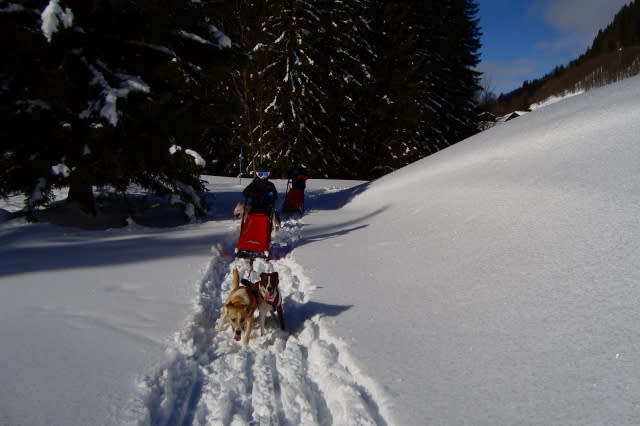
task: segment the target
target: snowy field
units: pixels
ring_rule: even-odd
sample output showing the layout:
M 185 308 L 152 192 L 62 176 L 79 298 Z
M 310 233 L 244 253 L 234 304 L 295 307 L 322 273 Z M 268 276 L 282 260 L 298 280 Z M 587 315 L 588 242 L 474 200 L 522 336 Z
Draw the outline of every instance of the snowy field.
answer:
M 310 179 L 305 216 L 288 219 L 272 239 L 274 259 L 255 268 L 280 272 L 287 332 L 280 331 L 272 319 L 263 338 L 256 329 L 246 350 L 233 340 L 230 330 L 215 330 L 220 308 L 231 287 L 231 266 L 247 267 L 232 257 L 240 226 L 229 216 L 247 180 L 209 176 L 206 200 L 213 212 L 202 222 L 170 228 L 135 226 L 97 231 L 13 220 L 0 223 L 0 425 L 219 425 L 223 424 L 340 425 L 551 425 L 640 425 L 640 180 L 640 77 L 551 104 L 477 135 L 371 183 Z M 15 197 L 0 204 L 6 212 L 19 208 L 21 199 Z M 275 181 L 282 193 L 285 181 Z

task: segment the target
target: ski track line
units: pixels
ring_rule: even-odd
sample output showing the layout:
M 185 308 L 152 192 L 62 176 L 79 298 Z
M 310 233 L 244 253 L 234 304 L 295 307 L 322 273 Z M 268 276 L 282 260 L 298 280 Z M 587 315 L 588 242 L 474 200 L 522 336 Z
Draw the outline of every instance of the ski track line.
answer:
M 294 248 L 304 222 L 299 219 L 288 219 L 274 236 L 273 251 L 275 259 L 268 262 L 257 259 L 253 265 L 252 280 L 256 280 L 260 272 L 274 270 L 279 272 L 287 332 L 280 330 L 275 316 L 267 316 L 265 336 L 261 336 L 257 318 L 247 349 L 234 340 L 228 325 L 219 331 L 220 309 L 232 286 L 231 268 L 237 266 L 242 277 L 248 276 L 248 263 L 243 260 L 227 260 L 213 247 L 213 258 L 200 284 L 198 306 L 193 319 L 175 339 L 175 347 L 169 350 L 170 361 L 141 385 L 146 412 L 138 414 L 136 423 L 140 425 L 320 425 L 387 425 L 386 421 L 372 393 L 380 395 L 376 384 L 358 371 L 344 344 L 328 334 L 322 326 L 322 318 L 305 308 L 313 288 L 300 266 L 287 256 Z

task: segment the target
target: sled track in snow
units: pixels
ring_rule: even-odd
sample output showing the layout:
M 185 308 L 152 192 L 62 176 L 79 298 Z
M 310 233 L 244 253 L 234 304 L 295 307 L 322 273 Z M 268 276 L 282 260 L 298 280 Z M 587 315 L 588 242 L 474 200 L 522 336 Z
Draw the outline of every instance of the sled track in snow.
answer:
M 302 220 L 284 220 L 283 226 L 274 237 L 273 254 L 276 259 L 267 263 L 257 260 L 253 266 L 254 271 L 274 270 L 279 272 L 287 332 L 279 330 L 275 317 L 267 316 L 265 336 L 261 336 L 257 320 L 247 349 L 233 339 L 228 326 L 219 332 L 216 328 L 222 304 L 232 285 L 231 269 L 235 264 L 244 276 L 249 266 L 241 259 L 230 263 L 216 255 L 200 285 L 199 311 L 179 337 L 171 362 L 146 381 L 145 413 L 138 423 L 157 425 L 226 425 L 237 424 L 268 425 L 387 425 L 370 390 L 362 381 L 372 383 L 358 373 L 339 341 L 327 335 L 322 326 L 322 318 L 310 309 L 309 294 L 313 288 L 299 266 L 286 256 L 294 247 L 300 233 Z

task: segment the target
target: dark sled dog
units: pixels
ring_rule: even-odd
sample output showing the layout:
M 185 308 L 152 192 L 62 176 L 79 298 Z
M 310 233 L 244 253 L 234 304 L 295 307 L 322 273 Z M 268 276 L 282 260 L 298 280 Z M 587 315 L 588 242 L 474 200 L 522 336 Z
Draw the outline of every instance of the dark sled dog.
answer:
M 276 314 L 278 318 L 281 330 L 286 330 L 284 321 L 284 317 L 282 305 L 282 299 L 279 288 L 279 277 L 278 272 L 274 272 L 268 273 L 264 272 L 260 274 L 260 281 L 253 283 L 245 279 L 242 280 L 243 284 L 250 286 L 255 286 L 258 290 L 258 307 L 261 336 L 265 335 L 265 321 L 267 313 Z
M 259 320 L 261 331 L 261 335 L 264 335 L 264 326 L 266 314 L 275 312 L 278 318 L 281 330 L 285 330 L 284 315 L 282 305 L 282 298 L 279 289 L 279 277 L 278 272 L 267 273 L 263 272 L 260 276 L 260 281 L 258 282 L 259 298 L 258 308 L 259 314 Z

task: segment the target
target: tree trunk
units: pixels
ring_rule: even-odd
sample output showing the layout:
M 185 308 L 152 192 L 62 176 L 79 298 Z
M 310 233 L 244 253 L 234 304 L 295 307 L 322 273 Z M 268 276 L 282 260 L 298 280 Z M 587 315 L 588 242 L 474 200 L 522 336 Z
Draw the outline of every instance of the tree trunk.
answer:
M 75 203 L 79 206 L 81 210 L 88 214 L 92 214 L 94 216 L 97 214 L 92 186 L 91 184 L 81 177 L 77 176 L 72 176 L 70 180 L 69 193 L 68 191 L 67 203 Z

